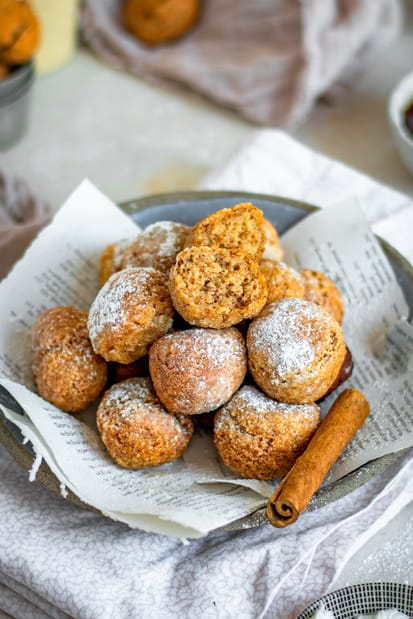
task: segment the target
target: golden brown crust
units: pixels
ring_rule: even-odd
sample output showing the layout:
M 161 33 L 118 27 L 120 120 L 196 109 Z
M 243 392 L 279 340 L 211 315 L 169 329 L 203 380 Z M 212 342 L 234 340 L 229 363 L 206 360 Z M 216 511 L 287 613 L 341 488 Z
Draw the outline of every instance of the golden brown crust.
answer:
M 263 259 L 260 263 L 261 270 L 267 282 L 268 292 L 267 304 L 286 298 L 304 298 L 304 285 L 301 279 L 300 274 L 291 267 L 282 262 L 277 262 L 273 260 Z
M 266 259 L 278 261 L 282 261 L 284 255 L 284 251 L 281 245 L 277 230 L 270 221 L 264 218 L 262 225 L 262 229 L 264 234 L 265 246 L 264 250 L 263 259 Z
M 323 399 L 327 398 L 330 394 L 340 387 L 343 383 L 351 377 L 353 369 L 353 363 L 351 351 L 346 346 L 346 352 L 344 360 L 337 376 L 334 382 L 330 387 L 328 391 L 324 394 Z
M 192 436 L 193 430 L 193 424 L 190 418 L 183 415 L 172 415 L 165 410 L 154 392 L 153 387 L 149 378 L 132 378 L 112 386 L 104 395 L 97 411 L 97 426 L 103 442 L 113 460 L 119 465 L 126 468 L 139 469 L 159 465 L 173 460 L 181 456 L 185 450 Z
M 316 401 L 325 395 L 338 376 L 346 354 L 346 347 L 341 327 L 328 311 L 322 307 L 304 300 L 304 299 L 282 299 L 267 306 L 257 318 L 253 320 L 248 330 L 247 343 L 249 369 L 258 386 L 268 395 L 280 401 L 291 403 L 306 403 Z
M 128 364 L 147 354 L 150 344 L 168 331 L 172 324 L 173 308 L 168 290 L 166 277 L 161 273 L 153 269 L 145 268 L 132 268 L 113 274 L 98 294 L 90 309 L 88 324 L 89 334 L 94 350 L 108 361 L 115 361 L 121 363 Z
M 334 282 L 323 273 L 307 269 L 301 270 L 301 275 L 304 285 L 304 298 L 312 302 L 320 305 L 326 308 L 340 324 L 342 322 L 344 311 L 344 303 L 340 292 Z
M 99 265 L 99 281 L 101 288 L 111 276 L 122 269 L 122 264 L 123 254 L 130 245 L 132 241 L 125 240 L 122 240 L 109 244 L 102 252 Z
M 107 376 L 107 364 L 102 358 L 94 352 L 89 339 L 87 327 L 87 313 L 72 307 L 59 306 L 48 310 L 41 314 L 34 324 L 31 331 L 31 346 L 33 375 L 39 394 L 45 399 L 66 412 L 77 412 L 84 409 L 98 397 L 105 387 Z
M 182 37 L 193 27 L 199 16 L 200 10 L 199 0 L 125 0 L 123 7 L 123 22 L 128 31 L 133 34 L 144 43 L 152 46 L 170 42 Z
M 24 64 L 32 58 L 38 46 L 40 39 L 40 24 L 29 3 L 22 0 L 0 0 L 0 62 L 10 65 L 15 65 Z
M 194 225 L 185 246 L 208 246 L 236 250 L 250 256 L 256 260 L 260 260 L 264 252 L 265 242 L 263 228 L 263 212 L 250 203 L 241 203 L 232 207 L 219 210 L 200 220 Z
M 168 275 L 177 255 L 184 247 L 190 231 L 190 227 L 184 224 L 168 221 L 162 221 L 150 225 L 141 233 L 124 253 L 122 263 L 122 268 L 139 267 L 152 267 Z
M 318 426 L 320 421 L 319 408 L 314 404 L 287 404 L 278 402 L 270 398 L 252 386 L 243 386 L 229 402 L 216 413 L 214 425 L 214 443 L 222 459 L 227 466 L 243 477 L 261 479 L 273 479 L 283 476 L 292 466 L 297 458 L 304 450 Z
M 45 311 L 38 316 L 31 330 L 31 345 L 32 363 L 34 371 L 44 354 L 53 349 L 60 348 L 73 339 L 73 325 L 79 328 L 79 334 L 80 338 L 88 335 L 84 328 L 87 322 L 87 314 L 72 306 L 56 306 Z
M 197 328 L 170 333 L 159 339 L 152 345 L 149 355 L 149 369 L 156 393 L 163 404 L 170 412 L 191 415 L 204 413 L 215 409 L 231 398 L 244 379 L 247 368 L 246 350 L 243 338 L 237 329 L 231 328 L 219 330 Z
M 267 297 L 267 284 L 258 264 L 250 257 L 236 251 L 214 247 L 189 247 L 179 253 L 169 275 L 169 288 L 174 307 L 188 323 L 199 327 L 224 328 L 234 325 L 245 319 L 255 317 L 265 305 Z

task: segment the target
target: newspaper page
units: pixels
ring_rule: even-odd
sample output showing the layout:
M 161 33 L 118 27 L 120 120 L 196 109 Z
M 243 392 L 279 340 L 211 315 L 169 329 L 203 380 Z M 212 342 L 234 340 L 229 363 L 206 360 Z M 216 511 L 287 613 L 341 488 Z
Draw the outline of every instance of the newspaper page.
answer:
M 101 251 L 110 243 L 124 238 L 133 239 L 139 230 L 132 221 L 86 180 L 70 197 L 49 226 L 42 232 L 10 274 L 0 285 L 0 385 L 13 396 L 26 413 L 22 416 L 0 396 L 0 404 L 5 417 L 14 423 L 31 443 L 39 461 L 43 458 L 64 487 L 70 488 L 80 499 L 112 518 L 144 530 L 182 537 L 197 537 L 255 511 L 265 505 L 276 483 L 240 479 L 222 465 L 209 433 L 196 433 L 182 459 L 162 466 L 137 471 L 119 468 L 107 455 L 96 429 L 93 409 L 75 416 L 63 412 L 36 395 L 31 373 L 29 337 L 31 326 L 41 312 L 55 305 L 74 305 L 84 310 L 88 309 L 98 290 L 98 264 Z M 343 291 L 346 304 L 345 336 L 353 355 L 355 369 L 351 383 L 367 394 L 373 410 L 369 426 L 360 431 L 337 466 L 336 477 L 343 475 L 371 458 L 413 444 L 413 407 L 412 380 L 413 338 L 412 327 L 403 319 L 407 314 L 407 306 L 387 260 L 362 218 L 356 205 L 350 204 L 340 209 L 329 209 L 308 217 L 283 239 L 291 260 L 310 268 L 319 268 L 331 276 Z
M 356 199 L 313 214 L 303 220 L 287 232 L 282 238 L 287 262 L 299 269 L 308 268 L 324 272 L 335 282 L 342 293 L 345 306 L 343 330 L 347 345 L 351 352 L 354 364 L 351 378 L 323 403 L 322 410 L 327 410 L 338 393 L 344 388 L 353 387 L 363 392 L 369 401 L 372 413 L 357 434 L 333 469 L 329 480 L 337 479 L 365 463 L 382 455 L 408 447 L 413 444 L 413 327 L 408 321 L 409 309 L 392 269 L 378 241 L 366 221 Z

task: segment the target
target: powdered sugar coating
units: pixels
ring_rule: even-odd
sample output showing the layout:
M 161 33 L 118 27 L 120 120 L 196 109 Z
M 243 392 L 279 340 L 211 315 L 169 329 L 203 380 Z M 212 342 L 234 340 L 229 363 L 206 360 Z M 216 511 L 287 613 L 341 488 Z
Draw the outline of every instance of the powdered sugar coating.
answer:
M 249 368 L 257 384 L 270 396 L 283 401 L 294 403 L 303 403 L 316 401 L 326 393 L 337 377 L 345 357 L 346 349 L 342 332 L 340 326 L 324 308 L 302 299 L 289 298 L 268 305 L 250 325 L 247 336 L 247 345 L 249 357 Z
M 159 244 L 158 255 L 165 257 L 166 256 L 171 256 L 181 250 L 182 240 L 182 235 L 188 235 L 190 228 L 184 224 L 171 221 L 161 221 L 148 225 L 142 234 L 148 237 L 155 237 L 159 238 Z
M 246 353 L 243 338 L 237 329 L 229 328 L 220 330 L 195 328 L 167 334 L 152 345 L 149 355 L 149 368 L 156 392 L 168 410 L 188 414 L 198 414 L 214 410 L 228 400 L 241 384 L 246 372 Z
M 105 394 L 105 409 L 100 414 L 100 420 L 106 419 L 113 408 L 119 409 L 120 416 L 124 418 L 133 413 L 133 408 L 140 404 L 152 404 L 160 406 L 160 403 L 153 388 L 151 381 L 148 377 L 137 377 L 139 378 L 129 379 L 113 385 Z
M 113 254 L 112 258 L 114 267 L 116 271 L 121 269 L 124 251 L 129 247 L 131 243 L 131 239 L 121 239 L 113 244 Z
M 132 241 L 127 239 L 120 239 L 122 240 L 116 241 L 105 247 L 100 257 L 99 268 L 99 282 L 102 287 L 110 277 L 113 274 L 121 270 L 124 251 L 129 247 Z
M 302 417 L 313 418 L 315 413 L 319 413 L 319 408 L 315 403 L 303 404 L 290 404 L 278 401 L 266 395 L 258 389 L 250 385 L 244 385 L 233 397 L 231 401 L 221 409 L 219 418 L 217 418 L 215 430 L 219 430 L 220 426 L 228 420 L 231 415 L 231 411 L 235 408 L 238 414 L 241 412 L 249 415 L 255 414 L 261 417 L 260 422 L 262 424 L 262 417 L 266 415 L 269 416 L 274 413 L 286 416 L 299 413 Z
M 127 268 L 139 266 L 144 267 L 153 267 L 167 274 L 174 261 L 176 256 L 183 248 L 190 231 L 190 227 L 183 224 L 171 221 L 159 221 L 148 226 L 142 231 L 124 254 L 122 263 L 123 268 Z
M 286 270 L 293 277 L 300 282 L 301 278 L 301 277 L 297 270 L 292 267 L 292 266 L 282 261 L 279 261 L 278 263 L 282 269 Z
M 137 267 L 121 271 L 112 275 L 97 295 L 89 311 L 88 327 L 90 339 L 95 350 L 101 354 L 107 361 L 117 361 L 121 363 L 130 363 L 147 353 L 150 343 L 168 331 L 172 323 L 173 309 L 168 290 L 166 277 L 160 272 L 152 268 Z
M 142 270 L 135 269 L 126 275 L 124 273 L 114 274 L 106 283 L 100 291 L 94 301 L 89 311 L 88 328 L 90 337 L 92 342 L 97 338 L 104 328 L 108 326 L 115 330 L 122 329 L 127 317 L 125 300 L 132 295 L 137 298 L 142 296 L 142 293 L 150 281 L 151 277 L 151 271 L 154 272 L 154 269 Z M 143 301 L 145 304 L 147 301 L 144 294 Z
M 235 394 L 228 403 L 221 408 L 215 419 L 215 432 L 219 432 L 225 424 L 235 424 L 243 431 L 264 436 L 271 436 L 279 431 L 274 423 L 282 418 L 286 423 L 295 424 L 294 419 L 288 421 L 288 417 L 300 417 L 300 422 L 304 420 L 311 423 L 316 419 L 318 423 L 321 409 L 314 403 L 302 404 L 291 404 L 278 401 L 268 396 L 254 386 L 244 385 Z
M 244 386 L 216 413 L 214 427 L 214 438 L 215 444 L 225 464 L 243 476 L 248 478 L 271 479 L 285 474 L 305 448 L 320 423 L 320 411 L 316 404 L 291 404 L 281 403 L 267 396 L 253 386 Z
M 250 328 L 250 340 L 254 339 L 254 349 L 259 349 L 269 360 L 272 366 L 276 367 L 277 379 L 281 381 L 288 378 L 291 374 L 304 371 L 314 359 L 316 354 L 316 346 L 313 335 L 314 326 L 312 321 L 320 321 L 319 311 L 316 305 L 300 301 L 296 299 L 289 299 L 267 306 L 272 309 L 264 315 L 262 313 Z

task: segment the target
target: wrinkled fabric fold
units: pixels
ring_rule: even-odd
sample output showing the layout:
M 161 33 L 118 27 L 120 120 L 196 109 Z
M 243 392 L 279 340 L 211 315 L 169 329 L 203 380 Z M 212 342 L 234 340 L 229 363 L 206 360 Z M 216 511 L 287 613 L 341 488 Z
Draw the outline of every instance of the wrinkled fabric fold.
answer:
M 46 204 L 33 194 L 23 179 L 16 178 L 0 170 L 0 278 L 5 276 L 14 263 L 22 254 L 36 234 L 48 221 L 50 217 L 50 210 Z
M 28 484 L 26 476 L 0 447 L 0 464 L 3 501 L 0 506 L 0 580 L 3 573 L 18 575 L 20 583 L 33 591 L 34 608 L 38 608 L 40 597 L 48 608 L 55 606 L 68 615 L 81 619 L 128 619 L 134 616 L 150 619 L 156 609 L 156 617 L 223 617 L 293 619 L 305 606 L 324 593 L 340 571 L 343 564 L 359 547 L 384 526 L 410 501 L 413 491 L 413 468 L 412 451 L 355 492 L 319 510 L 305 514 L 294 525 L 279 531 L 268 525 L 256 529 L 210 535 L 187 545 L 172 539 L 130 530 L 125 526 L 83 510 L 52 495 L 36 483 Z M 26 593 L 21 604 L 27 605 L 30 596 Z M 66 615 L 50 614 L 60 619 Z
M 56 609 L 52 609 L 45 600 L 41 598 L 30 589 L 24 587 L 9 578 L 2 572 L 0 575 L 0 619 L 3 619 L 1 612 L 6 613 L 6 617 L 30 617 L 30 619 L 67 619 L 68 615 L 59 613 Z M 51 614 L 45 611 L 45 607 L 51 610 Z
M 335 97 L 350 86 L 355 77 L 380 49 L 389 44 L 401 29 L 401 12 L 398 0 L 322 0 L 305 0 L 262 0 L 252 3 L 248 0 L 203 0 L 200 22 L 188 35 L 173 44 L 149 48 L 128 33 L 122 25 L 120 14 L 121 0 L 84 0 L 81 20 L 83 38 L 96 54 L 111 64 L 144 78 L 153 79 L 188 88 L 238 112 L 255 123 L 269 125 L 289 125 L 301 121 L 310 110 L 318 97 L 330 92 Z

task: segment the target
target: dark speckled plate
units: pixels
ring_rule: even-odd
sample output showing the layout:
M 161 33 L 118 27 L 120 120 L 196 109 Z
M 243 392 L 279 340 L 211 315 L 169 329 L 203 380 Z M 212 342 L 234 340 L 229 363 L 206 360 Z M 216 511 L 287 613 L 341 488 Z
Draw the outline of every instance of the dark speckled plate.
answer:
M 334 614 L 334 619 L 352 619 L 360 615 L 370 615 L 389 609 L 395 609 L 403 613 L 408 617 L 413 619 L 413 586 L 405 584 L 377 582 L 354 585 L 334 591 L 319 599 L 304 610 L 297 619 L 311 619 L 321 606 Z
M 307 204 L 278 197 L 244 193 L 230 192 L 187 192 L 183 193 L 167 194 L 134 200 L 120 206 L 142 227 L 161 220 L 172 220 L 192 225 L 199 219 L 212 212 L 222 208 L 231 206 L 242 201 L 252 201 L 276 227 L 280 234 L 318 208 Z M 318 491 L 307 508 L 308 511 L 317 509 L 344 496 L 358 487 L 383 470 L 401 456 L 402 452 L 389 454 L 366 464 L 356 471 Z M 14 425 L 6 421 L 0 413 L 0 440 L 15 458 L 27 471 L 33 463 L 33 455 L 29 448 L 23 445 L 20 432 Z M 403 290 L 412 316 L 413 312 L 413 268 L 408 262 L 386 243 L 380 240 L 398 281 Z M 258 526 L 267 522 L 262 509 L 253 514 L 231 524 L 226 529 L 238 529 Z M 36 478 L 50 490 L 59 494 L 59 482 L 47 466 L 43 463 Z M 0 402 L 11 408 L 15 406 L 6 392 L 0 388 Z M 69 500 L 86 507 L 75 495 L 69 493 Z

